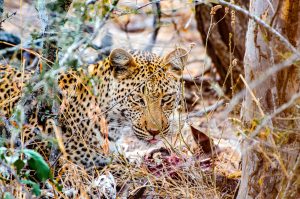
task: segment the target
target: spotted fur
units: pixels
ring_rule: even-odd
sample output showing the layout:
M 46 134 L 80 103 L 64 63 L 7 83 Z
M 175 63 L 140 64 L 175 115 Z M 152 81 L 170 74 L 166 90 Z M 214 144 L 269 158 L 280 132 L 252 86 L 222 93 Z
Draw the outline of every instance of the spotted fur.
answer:
M 155 139 L 159 139 L 169 133 L 170 129 L 169 116 L 174 110 L 177 98 L 180 91 L 180 85 L 176 76 L 169 72 L 169 68 L 173 67 L 178 68 L 185 64 L 187 57 L 187 53 L 184 49 L 178 48 L 162 58 L 150 52 L 138 51 L 126 51 L 122 49 L 117 49 L 113 50 L 108 58 L 95 64 L 88 66 L 88 68 L 76 71 L 72 70 L 59 75 L 58 80 L 58 84 L 62 95 L 59 115 L 58 124 L 51 120 L 47 120 L 42 128 L 35 122 L 37 117 L 38 113 L 34 115 L 27 126 L 25 135 L 27 141 L 36 135 L 34 128 L 38 127 L 47 136 L 53 133 L 53 129 L 60 132 L 62 136 L 62 140 L 67 158 L 72 161 L 87 168 L 100 167 L 111 161 L 103 154 L 103 148 L 106 137 L 110 142 L 109 146 L 112 151 L 116 148 L 118 142 L 123 136 L 122 129 L 126 126 L 131 127 L 137 138 L 150 143 Z M 9 117 L 13 108 L 19 99 L 21 94 L 22 83 L 30 77 L 30 73 L 20 73 L 8 66 L 1 66 L 0 95 L 0 113 L 6 117 Z M 108 129 L 108 135 L 105 134 L 105 130 L 100 128 L 106 127 L 103 121 L 106 121 Z

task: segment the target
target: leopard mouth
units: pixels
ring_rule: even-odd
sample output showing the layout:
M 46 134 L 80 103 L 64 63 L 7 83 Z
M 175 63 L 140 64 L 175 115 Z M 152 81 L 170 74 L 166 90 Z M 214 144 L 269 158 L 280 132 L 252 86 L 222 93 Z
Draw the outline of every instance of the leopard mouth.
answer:
M 161 140 L 154 138 L 153 138 L 146 141 L 150 144 L 155 144 L 159 142 Z
M 169 126 L 162 131 L 162 132 L 155 136 L 152 135 L 148 132 L 147 131 L 140 128 L 136 126 L 133 126 L 132 128 L 134 133 L 138 139 L 139 139 L 151 144 L 154 144 L 162 140 L 162 138 L 166 136 L 169 132 Z

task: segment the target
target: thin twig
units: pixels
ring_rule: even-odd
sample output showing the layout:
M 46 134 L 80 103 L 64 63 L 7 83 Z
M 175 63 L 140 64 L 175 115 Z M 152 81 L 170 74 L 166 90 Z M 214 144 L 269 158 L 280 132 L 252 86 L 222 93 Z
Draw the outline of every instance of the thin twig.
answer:
M 146 47 L 145 50 L 150 51 L 152 51 L 152 49 L 154 45 L 156 42 L 157 36 L 160 29 L 161 10 L 160 1 L 159 1 L 155 3 L 154 2 L 152 6 L 153 10 L 153 24 L 154 30 L 152 34 L 151 39 L 149 43 Z M 151 2 L 153 2 L 152 0 Z
M 155 0 L 157 1 L 152 1 L 143 5 L 136 8 L 136 10 L 139 10 L 143 8 L 148 6 L 149 5 L 150 5 L 154 3 L 158 3 L 162 1 L 163 0 Z
M 245 15 L 254 21 L 258 24 L 262 26 L 268 30 L 268 31 L 274 35 L 283 43 L 295 54 L 300 58 L 300 53 L 285 37 L 279 32 L 275 29 L 269 25 L 267 23 L 257 16 L 252 14 L 248 11 L 237 5 L 233 4 L 230 3 L 224 0 L 216 0 L 219 4 L 230 7 L 230 8 L 235 10 Z M 196 1 L 199 3 L 203 3 L 203 1 Z
M 257 78 L 253 81 L 248 84 L 250 89 L 254 89 L 259 85 L 260 85 L 268 78 L 272 75 L 282 70 L 291 66 L 295 62 L 300 60 L 300 57 L 297 55 L 295 54 L 293 55 L 284 61 L 271 67 L 267 70 L 261 76 Z M 246 89 L 244 89 L 241 91 L 232 98 L 229 104 L 224 112 L 224 117 L 228 117 L 227 116 L 239 102 L 245 95 L 246 91 Z
M 44 35 L 46 30 L 47 25 L 48 27 L 49 21 L 48 15 L 47 13 L 45 0 L 38 0 L 37 3 L 37 8 L 39 16 L 39 17 L 41 24 L 41 35 Z
M 181 78 L 185 83 L 185 85 L 201 85 L 204 81 L 204 83 L 209 84 L 213 82 L 214 81 L 212 77 L 206 76 L 200 77 L 202 76 L 198 77 L 193 77 L 189 75 L 185 74 L 184 75 L 183 74 Z
M 188 114 L 188 118 L 197 117 L 201 117 L 212 111 L 214 111 L 218 108 L 224 104 L 224 100 L 219 100 L 221 101 L 218 101 L 214 104 L 210 106 L 206 107 L 205 108 L 195 112 L 192 112 Z
M 11 168 L 12 167 L 0 159 L 0 165 L 4 167 L 6 170 L 7 168 L 8 173 L 12 176 L 13 176 L 16 181 L 21 188 L 23 184 L 22 183 L 20 178 L 17 174 L 15 170 Z M 23 191 L 27 194 L 26 195 L 30 197 L 31 196 L 31 192 L 30 194 L 26 189 L 21 190 Z
M 240 74 L 239 76 L 243 82 L 246 88 L 250 94 L 253 100 L 256 104 L 262 117 L 266 116 L 265 115 L 263 109 L 262 111 L 262 107 L 259 101 L 255 96 L 255 95 L 252 90 L 253 89 L 250 89 L 248 84 L 242 75 Z
M 288 108 L 292 105 L 293 105 L 296 100 L 300 98 L 300 93 L 297 93 L 293 95 L 289 101 L 279 107 L 271 114 L 264 118 L 260 125 L 257 127 L 253 133 L 251 133 L 251 138 L 253 138 L 258 135 L 258 134 L 263 127 L 273 118 L 277 115 L 282 112 Z
M 40 55 L 40 54 L 32 50 L 24 48 L 20 48 L 23 50 L 38 57 L 40 59 L 44 60 L 45 62 L 52 63 L 50 60 L 48 60 Z M 0 41 L 0 43 L 3 43 L 9 45 L 14 46 L 16 45 L 11 44 L 6 42 Z
M 5 22 L 5 21 L 9 19 L 13 16 L 16 15 L 17 12 L 14 12 L 6 16 L 6 18 L 2 19 L 0 22 L 0 26 L 1 28 L 1 24 Z
M 110 10 L 108 11 L 101 22 L 96 22 L 96 26 L 94 32 L 91 36 L 87 37 L 86 37 L 82 39 L 70 46 L 65 54 L 64 58 L 63 56 L 62 58 L 59 64 L 61 65 L 59 66 L 63 66 L 66 62 L 71 54 L 82 45 L 86 43 L 86 45 L 87 45 L 94 40 L 93 39 L 97 36 L 99 32 L 103 27 L 106 23 L 110 17 L 112 12 L 113 12 L 116 7 L 117 3 L 118 5 L 119 0 L 114 0 L 112 3 Z
M 0 45 L 1 43 L 12 46 L 13 47 L 7 48 L 0 50 L 0 56 L 2 56 L 7 53 L 10 52 L 15 51 L 19 49 L 22 49 L 23 50 L 27 48 L 30 48 L 31 45 L 34 45 L 36 49 L 42 48 L 38 46 L 35 45 L 39 45 L 42 42 L 47 39 L 50 40 L 54 40 L 58 38 L 56 37 L 50 37 L 48 38 L 40 38 L 33 41 L 30 41 L 22 43 L 22 45 L 20 44 L 17 45 L 2 41 L 0 41 Z
M 0 20 L 2 20 L 2 19 L 3 15 L 2 17 L 4 10 L 4 0 L 0 0 Z M 0 24 L 0 30 L 1 28 L 1 22 Z
M 1 120 L 4 124 L 4 126 L 8 131 L 9 133 L 12 132 L 13 127 L 10 123 L 8 119 L 5 117 L 0 115 L 0 122 Z
M 299 175 L 300 165 L 300 157 L 299 152 L 297 156 L 297 160 L 294 166 L 292 172 L 291 170 L 287 185 L 286 187 L 282 198 L 289 198 L 293 197 L 290 195 L 294 192 L 292 192 L 293 188 L 296 192 L 297 189 L 297 185 L 299 189 L 299 183 L 298 186 L 296 182 L 296 186 L 293 185 L 296 180 L 294 182 L 293 180 L 295 177 Z

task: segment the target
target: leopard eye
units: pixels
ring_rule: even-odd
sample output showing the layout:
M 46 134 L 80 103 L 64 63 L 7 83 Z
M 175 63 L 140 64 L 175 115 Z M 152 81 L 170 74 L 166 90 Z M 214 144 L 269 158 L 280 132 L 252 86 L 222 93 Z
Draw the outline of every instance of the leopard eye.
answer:
M 167 105 L 171 103 L 173 100 L 173 95 L 169 94 L 171 95 L 165 95 L 162 99 L 162 103 L 163 105 Z
M 136 104 L 141 106 L 145 106 L 145 102 L 143 98 L 141 96 L 135 95 L 133 96 L 132 97 L 132 101 Z

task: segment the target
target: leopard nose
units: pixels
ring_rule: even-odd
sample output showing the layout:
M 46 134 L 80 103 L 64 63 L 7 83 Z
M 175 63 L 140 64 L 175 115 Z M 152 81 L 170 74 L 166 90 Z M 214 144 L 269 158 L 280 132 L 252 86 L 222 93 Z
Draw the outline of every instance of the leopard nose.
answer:
M 155 136 L 159 134 L 161 132 L 157 129 L 147 129 L 148 132 L 153 136 Z

